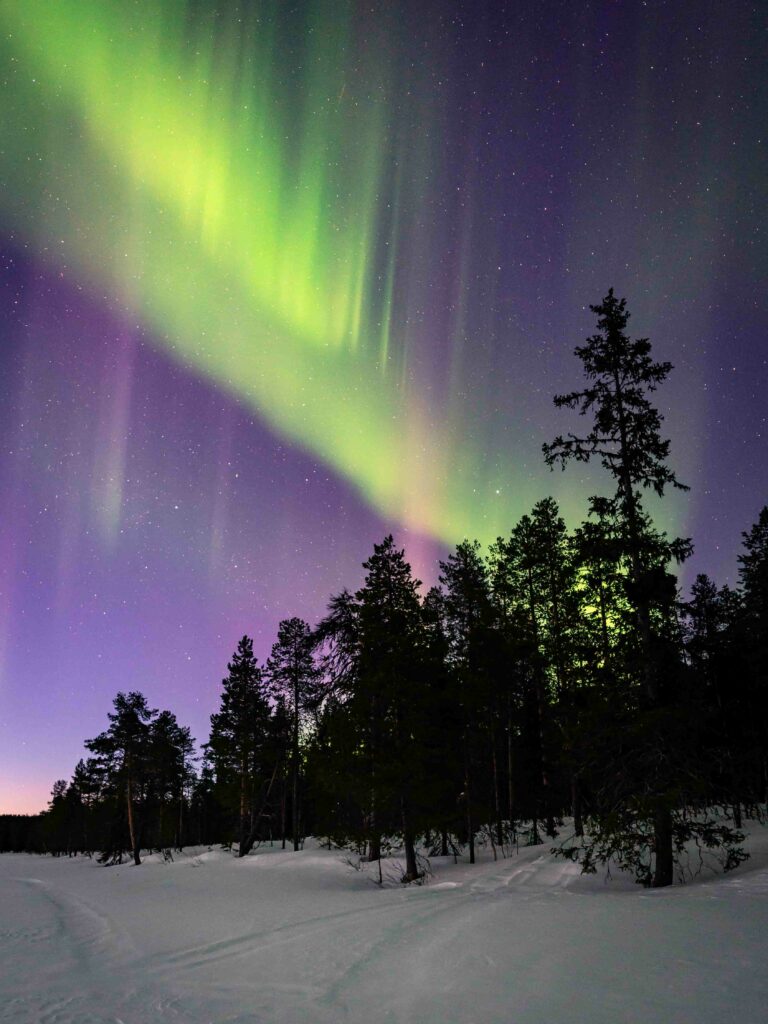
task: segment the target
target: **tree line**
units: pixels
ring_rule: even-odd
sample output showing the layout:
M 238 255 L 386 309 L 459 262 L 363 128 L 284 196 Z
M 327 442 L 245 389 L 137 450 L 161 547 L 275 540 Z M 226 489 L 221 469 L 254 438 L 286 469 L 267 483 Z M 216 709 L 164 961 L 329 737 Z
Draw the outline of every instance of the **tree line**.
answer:
M 56 782 L 48 811 L 34 818 L 0 817 L 0 849 L 95 853 L 106 863 L 191 844 L 226 843 L 242 857 L 265 840 L 299 848 L 310 834 L 378 861 L 394 842 L 404 853 L 403 881 L 417 880 L 423 871 L 420 848 L 441 855 L 464 853 L 473 863 L 479 841 L 504 857 L 518 844 L 548 841 L 555 854 L 578 861 L 587 872 L 616 861 L 645 886 L 668 886 L 685 868 L 691 847 L 713 850 L 726 871 L 743 861 L 743 817 L 759 817 L 768 797 L 768 507 L 744 537 L 736 590 L 697 575 L 688 601 L 681 598 L 674 568 L 690 555 L 692 544 L 656 529 L 643 504 L 645 493 L 685 488 L 669 465 L 670 446 L 651 398 L 673 367 L 653 360 L 649 340 L 629 338 L 626 303 L 611 292 L 595 307 L 597 331 L 575 350 L 585 376 L 584 387 L 554 399 L 557 406 L 577 412 L 587 426 L 543 445 L 544 459 L 552 467 L 597 460 L 612 485 L 607 495 L 591 497 L 585 522 L 569 532 L 553 498 L 542 499 L 487 550 L 466 539 L 440 564 L 439 582 L 425 594 L 391 535 L 373 547 L 361 588 L 331 596 L 325 617 L 313 628 L 297 617 L 281 622 L 269 659 L 259 666 L 250 637 L 242 637 L 232 657 L 200 760 L 192 738 L 171 712 L 151 709 L 142 693 L 117 694 L 106 730 L 90 740 L 70 782 Z

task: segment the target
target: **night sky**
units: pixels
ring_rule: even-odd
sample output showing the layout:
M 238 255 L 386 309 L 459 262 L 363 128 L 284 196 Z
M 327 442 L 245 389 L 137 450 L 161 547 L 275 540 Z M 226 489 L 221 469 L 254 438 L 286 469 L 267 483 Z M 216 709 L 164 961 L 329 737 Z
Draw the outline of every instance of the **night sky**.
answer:
M 658 396 L 676 472 L 692 489 L 652 510 L 666 529 L 694 537 L 697 552 L 689 568 L 733 583 L 741 537 L 768 499 L 768 323 L 765 183 L 768 179 L 768 9 L 763 3 L 681 2 L 262 3 L 167 0 L 0 0 L 0 811 L 36 811 L 45 805 L 53 779 L 70 775 L 86 738 L 100 732 L 117 689 L 142 689 L 153 706 L 168 707 L 204 741 L 228 657 L 244 631 L 266 657 L 280 619 L 294 614 L 316 622 L 333 590 L 358 586 L 371 545 L 392 530 L 424 581 L 434 582 L 437 560 L 465 535 L 489 542 L 551 492 L 573 526 L 584 516 L 587 495 L 610 488 L 597 469 L 549 473 L 540 446 L 574 423 L 551 399 L 582 380 L 573 351 L 595 324 L 589 309 L 612 286 L 628 299 L 633 334 L 651 337 L 656 355 L 676 368 Z

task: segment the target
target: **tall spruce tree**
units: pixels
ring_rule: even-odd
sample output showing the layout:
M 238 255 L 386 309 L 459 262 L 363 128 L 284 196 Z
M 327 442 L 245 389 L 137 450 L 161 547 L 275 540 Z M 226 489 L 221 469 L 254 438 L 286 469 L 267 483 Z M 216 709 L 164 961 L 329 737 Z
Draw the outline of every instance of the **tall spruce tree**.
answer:
M 381 827 L 376 822 L 376 807 L 382 800 L 389 804 L 402 828 L 406 865 L 404 880 L 413 882 L 419 875 L 415 847 L 415 785 L 417 777 L 419 704 L 422 694 L 419 689 L 419 668 L 422 622 L 418 593 L 419 581 L 414 578 L 403 551 L 396 548 L 393 537 L 389 535 L 379 544 L 374 544 L 374 554 L 362 565 L 366 572 L 364 584 L 355 596 L 359 606 L 360 648 L 360 668 L 358 684 L 365 714 L 369 714 L 372 746 L 372 841 L 377 845 Z
M 363 565 L 366 574 L 363 586 L 353 595 L 346 590 L 331 599 L 328 612 L 316 631 L 327 690 L 311 760 L 329 831 L 337 840 L 367 847 L 368 860 L 380 860 L 382 836 L 400 831 L 403 836 L 406 861 L 404 880 L 411 881 L 419 876 L 415 847 L 415 827 L 420 813 L 424 767 L 422 735 L 425 688 L 421 668 L 426 645 L 418 588 L 402 550 L 398 550 L 391 535 L 375 546 L 373 554 Z
M 634 610 L 641 655 L 641 670 L 646 699 L 651 708 L 662 705 L 660 670 L 665 645 L 659 643 L 653 620 L 653 605 L 662 597 L 667 580 L 664 564 L 670 557 L 683 558 L 689 552 L 688 542 L 680 540 L 659 543 L 659 535 L 652 536 L 641 502 L 641 491 L 649 488 L 661 497 L 668 486 L 685 489 L 668 464 L 670 442 L 661 435 L 662 416 L 648 397 L 667 379 L 673 365 L 652 361 L 649 339 L 630 339 L 626 331 L 629 318 L 625 299 L 617 299 L 612 288 L 600 304 L 589 307 L 598 317 L 596 333 L 574 351 L 582 363 L 588 387 L 555 397 L 555 404 L 592 417 L 592 428 L 583 435 L 570 433 L 542 446 L 547 464 L 564 466 L 570 461 L 588 462 L 596 457 L 616 482 L 616 499 L 623 544 L 629 563 L 628 595 Z M 654 862 L 653 885 L 660 888 L 673 882 L 673 830 L 668 787 L 660 780 L 653 798 Z
M 266 672 L 272 696 L 281 702 L 291 721 L 291 753 L 290 757 L 292 836 L 294 850 L 298 851 L 300 847 L 300 787 L 301 765 L 300 738 L 302 720 L 316 703 L 318 696 L 319 673 L 314 659 L 315 639 L 308 624 L 299 617 L 280 621 L 277 638 L 266 665 Z
M 489 651 L 489 632 L 492 627 L 493 614 L 487 568 L 477 542 L 463 541 L 440 565 L 440 581 L 443 591 L 443 614 L 448 645 L 447 654 L 456 693 L 456 701 L 462 716 L 463 803 L 465 818 L 465 828 L 470 863 L 475 863 L 475 834 L 478 824 L 475 813 L 477 783 L 473 776 L 480 721 L 483 716 L 483 709 L 488 703 L 488 667 L 486 655 Z M 498 772 L 494 780 L 495 802 L 499 806 Z
M 262 671 L 253 653 L 253 640 L 243 635 L 228 667 L 228 676 L 223 680 L 220 710 L 211 717 L 211 735 L 206 747 L 216 778 L 217 786 L 225 801 L 237 815 L 238 856 L 244 857 L 255 841 L 255 831 L 259 826 L 259 808 L 256 800 L 261 781 L 263 751 L 270 712 L 266 694 Z
M 377 752 L 378 724 L 375 715 L 375 696 L 366 692 L 361 675 L 363 663 L 360 603 L 356 595 L 346 589 L 330 597 L 327 613 L 314 631 L 325 697 L 318 714 L 318 726 L 310 751 L 314 802 L 323 823 L 323 833 L 343 845 L 351 842 L 358 850 L 366 849 L 369 860 L 374 861 L 380 857 L 380 825 L 377 821 Z
M 156 807 L 156 845 L 164 850 L 174 844 L 177 850 L 182 850 L 186 791 L 193 776 L 194 741 L 188 727 L 181 726 L 172 712 L 164 709 L 150 724 L 148 760 L 149 764 L 150 788 Z
M 92 825 L 93 813 L 98 801 L 99 791 L 99 786 L 94 759 L 86 760 L 80 759 L 75 767 L 71 782 L 70 787 L 77 795 L 78 808 L 77 819 L 77 843 L 79 850 L 90 855 L 93 850 L 92 842 L 94 838 Z
M 468 819 L 471 806 L 467 801 L 460 801 L 459 794 L 467 793 L 466 732 L 466 710 L 457 693 L 457 681 L 450 653 L 449 625 L 445 593 L 438 587 L 431 587 L 422 604 L 424 640 L 424 656 L 420 663 L 420 680 L 425 692 L 423 706 L 426 713 L 419 736 L 423 748 L 423 800 L 425 811 L 423 819 L 434 852 L 448 857 L 450 835 L 474 828 L 473 821 Z M 431 829 L 438 834 L 433 838 Z

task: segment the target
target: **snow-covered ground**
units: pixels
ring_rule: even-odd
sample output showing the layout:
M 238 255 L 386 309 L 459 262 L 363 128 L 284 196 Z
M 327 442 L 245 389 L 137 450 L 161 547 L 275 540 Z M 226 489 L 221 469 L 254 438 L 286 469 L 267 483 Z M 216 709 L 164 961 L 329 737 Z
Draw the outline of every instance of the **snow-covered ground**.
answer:
M 121 1022 L 125 1024 L 231 1022 L 303 1024 L 400 1022 L 474 1024 L 681 1024 L 764 1024 L 768 1019 L 768 830 L 756 827 L 749 842 L 753 857 L 730 877 L 703 876 L 684 887 L 648 892 L 621 878 L 582 877 L 575 866 L 551 859 L 544 847 L 523 849 L 508 859 L 473 866 L 433 858 L 433 879 L 423 887 L 375 886 L 364 873 L 353 870 L 338 851 L 308 849 L 296 854 L 266 847 L 241 862 L 222 851 L 192 850 L 168 864 L 155 856 L 140 867 L 103 868 L 84 858 L 70 860 L 21 855 L 0 855 L 0 1020 L 16 1024 Z

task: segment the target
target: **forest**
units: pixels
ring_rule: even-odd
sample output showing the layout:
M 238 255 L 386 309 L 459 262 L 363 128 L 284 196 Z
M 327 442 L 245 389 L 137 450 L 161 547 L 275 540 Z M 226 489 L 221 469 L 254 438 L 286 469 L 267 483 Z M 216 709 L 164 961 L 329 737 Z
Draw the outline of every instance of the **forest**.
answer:
M 266 841 L 298 849 L 309 834 L 375 862 L 396 848 L 402 851 L 404 884 L 422 879 L 429 855 L 463 855 L 473 864 L 480 844 L 502 858 L 521 845 L 543 843 L 591 873 L 618 864 L 644 886 L 664 887 L 684 878 L 690 846 L 714 850 L 726 871 L 743 861 L 743 819 L 762 817 L 768 795 L 768 506 L 744 532 L 735 589 L 699 574 L 685 599 L 675 572 L 692 552 L 692 542 L 659 531 L 646 510 L 645 496 L 687 487 L 676 476 L 654 396 L 673 368 L 653 360 L 650 341 L 629 337 L 627 303 L 610 291 L 596 307 L 597 329 L 575 353 L 584 375 L 576 390 L 554 399 L 583 429 L 543 444 L 543 457 L 554 470 L 594 461 L 604 469 L 605 494 L 591 498 L 582 523 L 569 531 L 554 499 L 545 497 L 487 549 L 465 539 L 439 565 L 439 583 L 424 593 L 392 535 L 373 545 L 360 589 L 333 594 L 322 621 L 312 625 L 297 617 L 281 621 L 269 659 L 259 665 L 248 635 L 236 643 L 202 749 L 170 710 L 153 710 L 141 692 L 117 693 L 103 733 L 85 740 L 87 754 L 69 780 L 55 781 L 49 808 L 38 816 L 0 816 L 0 850 L 96 856 L 107 866 L 160 849 L 167 857 L 187 845 L 224 844 L 240 857 Z

